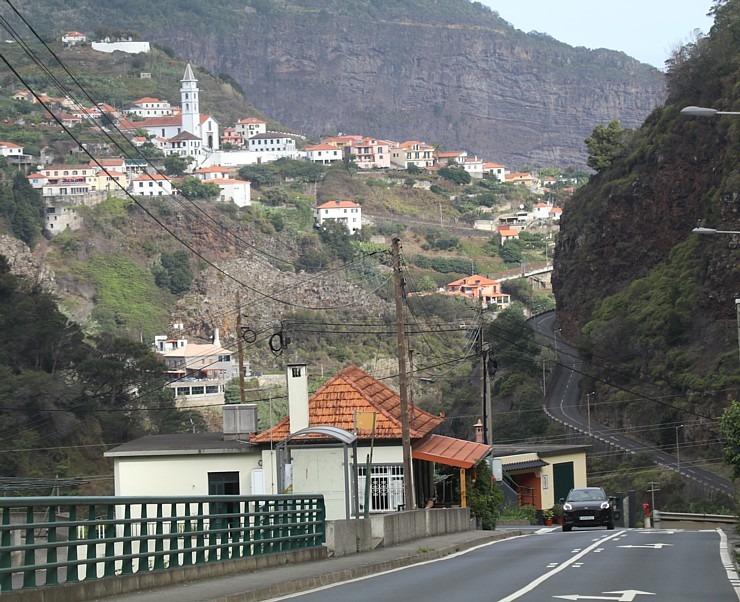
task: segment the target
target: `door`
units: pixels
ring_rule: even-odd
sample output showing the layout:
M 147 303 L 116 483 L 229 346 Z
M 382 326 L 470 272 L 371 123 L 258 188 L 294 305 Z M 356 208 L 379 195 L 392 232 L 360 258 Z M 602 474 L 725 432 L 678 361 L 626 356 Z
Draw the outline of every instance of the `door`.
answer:
M 574 466 L 573 462 L 565 462 L 553 464 L 553 478 L 554 482 L 553 486 L 554 498 L 555 503 L 559 503 L 560 499 L 565 498 L 570 490 L 574 487 Z

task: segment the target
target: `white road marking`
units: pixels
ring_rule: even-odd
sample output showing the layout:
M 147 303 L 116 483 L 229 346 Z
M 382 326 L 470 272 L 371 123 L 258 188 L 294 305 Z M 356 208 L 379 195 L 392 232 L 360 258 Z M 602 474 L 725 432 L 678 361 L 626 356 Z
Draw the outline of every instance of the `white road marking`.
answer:
M 532 591 L 539 585 L 551 577 L 563 570 L 569 567 L 575 562 L 603 543 L 612 539 L 621 534 L 621 531 L 613 534 L 602 539 L 598 542 L 588 547 L 568 561 L 565 562 L 558 567 L 542 575 L 519 590 L 506 597 L 499 600 L 498 602 L 512 602 Z
M 739 600 L 740 600 L 740 580 L 729 552 L 727 538 L 723 530 L 718 528 L 717 531 L 720 537 L 720 556 L 728 578 Z

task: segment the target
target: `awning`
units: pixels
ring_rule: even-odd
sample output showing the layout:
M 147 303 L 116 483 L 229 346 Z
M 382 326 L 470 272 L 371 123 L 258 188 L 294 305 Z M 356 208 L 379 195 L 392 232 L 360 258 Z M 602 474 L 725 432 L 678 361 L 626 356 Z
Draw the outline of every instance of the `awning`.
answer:
M 462 468 L 470 468 L 483 458 L 491 449 L 489 445 L 433 434 L 413 445 L 412 450 L 412 458 Z
M 534 468 L 538 468 L 549 465 L 548 463 L 540 459 L 535 460 L 516 462 L 506 464 L 502 464 L 503 469 L 509 472 L 513 471 L 530 469 Z

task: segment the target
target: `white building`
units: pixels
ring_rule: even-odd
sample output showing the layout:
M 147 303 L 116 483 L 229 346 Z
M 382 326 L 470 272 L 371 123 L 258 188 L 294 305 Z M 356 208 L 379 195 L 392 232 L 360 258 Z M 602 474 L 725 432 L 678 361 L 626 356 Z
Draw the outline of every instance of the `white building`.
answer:
M 129 114 L 134 114 L 144 118 L 164 116 L 168 116 L 173 114 L 172 108 L 169 101 L 150 97 L 144 97 L 133 101 L 128 111 Z
M 62 35 L 61 41 L 66 45 L 72 46 L 78 43 L 86 42 L 87 38 L 85 34 L 75 31 L 69 31 Z
M 0 141 L 0 156 L 9 157 L 22 157 L 24 154 L 24 147 L 8 142 Z
M 336 221 L 344 224 L 347 228 L 350 234 L 361 230 L 362 224 L 361 206 L 353 201 L 345 200 L 336 200 L 323 203 L 314 207 L 315 226 L 320 226 L 327 221 Z
M 338 147 L 326 144 L 319 144 L 306 146 L 304 150 L 306 159 L 312 162 L 327 165 L 329 165 L 334 162 L 342 160 L 343 151 Z
M 254 152 L 271 152 L 296 153 L 296 144 L 294 138 L 287 135 L 274 132 L 268 132 L 255 135 L 248 140 L 248 150 Z
M 244 143 L 255 135 L 267 133 L 266 125 L 267 125 L 265 121 L 252 117 L 239 120 L 235 125 L 235 129 L 238 135 L 241 136 L 243 143 Z
M 131 183 L 131 194 L 138 196 L 167 196 L 172 195 L 173 190 L 171 181 L 165 175 L 157 173 L 158 174 L 143 174 L 133 179 Z

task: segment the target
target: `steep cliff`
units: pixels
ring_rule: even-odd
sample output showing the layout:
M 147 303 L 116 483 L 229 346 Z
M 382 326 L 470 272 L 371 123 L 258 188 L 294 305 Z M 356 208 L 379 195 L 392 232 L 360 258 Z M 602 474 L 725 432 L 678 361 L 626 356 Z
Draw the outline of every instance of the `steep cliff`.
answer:
M 201 0 L 150 3 L 137 0 L 123 4 L 117 0 L 75 2 L 75 11 L 54 5 L 55 27 L 65 26 L 93 30 L 105 13 L 107 27 L 133 27 L 143 38 L 172 47 L 183 57 L 214 72 L 231 74 L 243 87 L 250 103 L 295 129 L 316 137 L 323 133 L 358 133 L 399 140 L 418 139 L 450 149 L 464 148 L 488 160 L 514 167 L 528 165 L 584 165 L 583 140 L 597 124 L 619 119 L 624 127 L 637 127 L 664 98 L 664 77 L 659 71 L 618 52 L 571 47 L 544 35 L 519 32 L 482 5 L 464 0 L 349 1 L 345 0 L 225 1 L 214 7 Z M 50 4 L 45 0 L 30 0 L 27 10 L 45 26 Z

